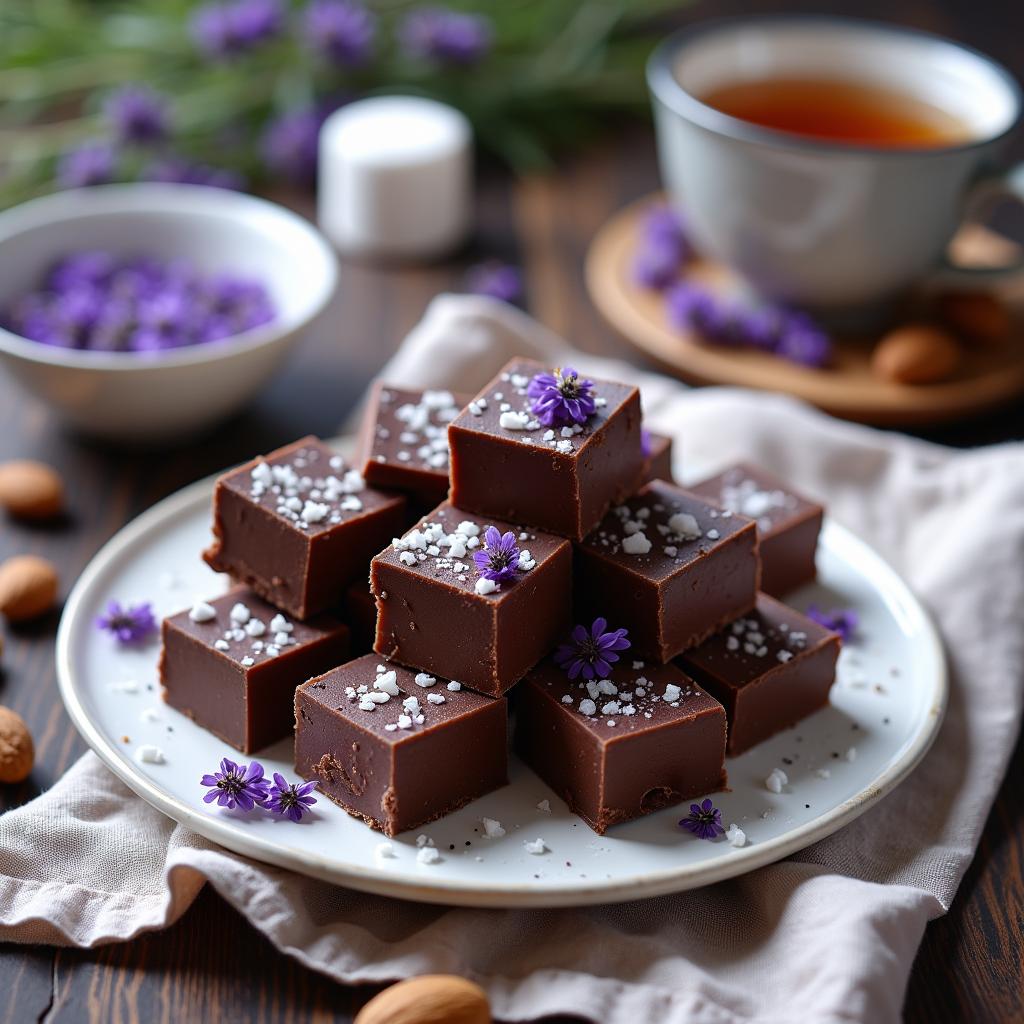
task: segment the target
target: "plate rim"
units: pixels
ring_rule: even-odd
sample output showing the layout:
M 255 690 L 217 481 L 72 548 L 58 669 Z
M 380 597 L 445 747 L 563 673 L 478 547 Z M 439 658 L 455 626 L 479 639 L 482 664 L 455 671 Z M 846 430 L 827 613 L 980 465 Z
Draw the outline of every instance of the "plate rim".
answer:
M 677 893 L 739 876 L 787 857 L 832 834 L 854 820 L 898 786 L 923 759 L 937 736 L 949 701 L 948 669 L 942 642 L 930 614 L 904 579 L 864 540 L 834 520 L 826 519 L 825 530 L 837 533 L 884 569 L 921 621 L 923 642 L 934 665 L 934 693 L 922 724 L 903 753 L 858 792 L 815 819 L 764 842 L 733 851 L 713 861 L 675 867 L 603 883 L 539 890 L 528 883 L 493 884 L 437 877 L 420 884 L 396 876 L 388 869 L 358 864 L 341 865 L 321 854 L 291 846 L 246 830 L 238 823 L 206 814 L 161 788 L 141 771 L 89 716 L 75 680 L 71 654 L 72 636 L 95 585 L 114 561 L 152 530 L 210 499 L 217 473 L 182 488 L 159 501 L 116 532 L 89 561 L 66 599 L 57 634 L 56 665 L 60 695 L 70 718 L 91 749 L 126 786 L 161 813 L 233 853 L 361 891 L 423 903 L 490 908 L 550 908 L 618 903 Z M 338 446 L 338 438 L 327 443 Z

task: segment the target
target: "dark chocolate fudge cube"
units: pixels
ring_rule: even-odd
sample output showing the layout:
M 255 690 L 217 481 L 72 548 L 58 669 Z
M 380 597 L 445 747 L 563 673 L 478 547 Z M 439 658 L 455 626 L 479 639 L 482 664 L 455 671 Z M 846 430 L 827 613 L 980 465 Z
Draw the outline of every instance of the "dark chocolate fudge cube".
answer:
M 840 648 L 839 636 L 765 594 L 760 594 L 754 610 L 679 659 L 679 664 L 724 705 L 729 719 L 728 754 L 736 755 L 790 726 L 827 704 Z
M 675 665 L 651 666 L 624 661 L 613 668 L 610 678 L 598 681 L 572 681 L 550 659 L 530 672 L 513 694 L 516 717 L 515 750 L 567 804 L 597 832 L 686 799 L 725 789 L 727 782 L 725 765 L 726 717 L 722 706 Z
M 460 510 L 446 502 L 371 561 L 371 587 L 377 599 L 376 651 L 385 657 L 457 680 L 486 694 L 501 695 L 548 653 L 569 627 L 572 607 L 571 545 L 560 537 Z M 483 575 L 474 562 L 475 553 L 487 550 L 488 527 L 504 535 L 511 532 L 516 550 L 508 580 L 496 582 Z
M 372 651 L 376 632 L 376 602 L 367 581 L 361 581 L 351 585 L 346 591 L 343 608 L 343 617 L 350 630 L 353 656 L 361 655 Z
M 365 576 L 367 564 L 374 553 L 406 525 L 404 497 L 368 487 L 359 472 L 349 469 L 344 459 L 316 438 L 308 437 L 264 457 L 260 457 L 218 479 L 214 497 L 214 543 L 202 556 L 212 568 L 248 585 L 267 600 L 301 620 L 340 605 L 347 585 Z
M 251 753 L 288 735 L 292 731 L 295 687 L 349 657 L 349 629 L 333 616 L 323 615 L 307 622 L 293 622 L 247 588 L 236 588 L 209 602 L 197 602 L 191 609 L 165 619 L 162 627 L 163 645 L 158 669 L 165 701 L 242 752 Z
M 448 426 L 470 399 L 445 390 L 411 390 L 378 383 L 371 391 L 360 432 L 357 461 L 368 484 L 382 489 L 399 491 L 408 495 L 418 512 L 428 511 L 447 498 L 449 486 Z
M 575 548 L 576 606 L 607 618 L 616 628 L 627 627 L 635 652 L 664 663 L 754 607 L 758 585 L 757 530 L 751 519 L 724 513 L 695 495 L 663 481 L 653 481 L 607 515 L 598 528 Z
M 645 457 L 645 465 L 642 482 L 646 483 L 655 479 L 659 479 L 673 483 L 672 454 L 673 438 L 645 429 L 643 433 L 642 449 Z
M 532 411 L 532 400 L 526 393 L 533 376 L 551 369 L 529 360 L 515 358 L 467 407 L 448 428 L 451 453 L 451 500 L 457 507 L 515 522 L 523 522 L 571 539 L 580 539 L 598 524 L 608 507 L 636 490 L 644 469 L 640 430 L 641 418 L 639 392 L 635 387 L 601 380 L 592 381 L 596 409 L 583 424 L 546 427 Z
M 758 467 L 740 463 L 692 487 L 693 492 L 704 496 L 727 510 L 754 519 L 757 523 L 762 569 L 761 590 L 774 596 L 781 596 L 816 578 L 815 554 L 823 517 L 822 506 L 804 497 L 783 481 Z
M 296 770 L 304 778 L 317 781 L 319 790 L 354 816 L 390 836 L 418 827 L 450 813 L 507 782 L 507 704 L 503 698 L 486 698 L 445 680 L 382 662 L 369 654 L 307 682 L 295 692 Z

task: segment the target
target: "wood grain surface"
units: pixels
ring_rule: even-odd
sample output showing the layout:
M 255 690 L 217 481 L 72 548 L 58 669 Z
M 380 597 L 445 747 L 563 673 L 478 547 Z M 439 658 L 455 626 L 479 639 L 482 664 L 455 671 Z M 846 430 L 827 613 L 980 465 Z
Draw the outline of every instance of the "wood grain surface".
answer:
M 66 591 L 97 548 L 129 519 L 183 484 L 306 433 L 333 434 L 367 385 L 436 292 L 461 286 L 466 265 L 486 256 L 508 259 L 525 267 L 530 312 L 584 350 L 621 356 L 629 352 L 587 301 L 582 276 L 583 258 L 594 232 L 615 209 L 659 186 L 648 130 L 625 128 L 611 144 L 560 165 L 555 175 L 515 181 L 485 168 L 478 199 L 479 225 L 473 244 L 456 259 L 439 266 L 382 269 L 351 263 L 344 266 L 340 296 L 326 327 L 304 345 L 255 406 L 202 441 L 158 454 L 112 449 L 66 435 L 0 371 L 0 459 L 31 457 L 51 462 L 65 475 L 71 506 L 67 521 L 54 528 L 25 527 L 0 520 L 0 557 L 35 551 L 57 562 Z M 208 888 L 179 923 L 165 931 L 92 951 L 0 946 L 0 1022 L 305 1021 L 348 1021 L 373 990 L 349 989 L 330 982 L 279 953 Z M 1022 1020 L 1024 916 L 1024 749 L 1019 745 L 971 868 L 950 914 L 930 925 L 912 975 L 905 1007 L 908 1022 Z M 65 715 L 57 693 L 53 651 L 57 614 L 21 629 L 3 626 L 7 645 L 0 672 L 0 700 L 26 716 L 37 742 L 38 764 L 26 785 L 0 790 L 0 810 L 20 804 L 50 786 L 85 748 Z M 873 0 L 857 4 L 859 14 L 902 20 L 950 34 L 983 48 L 1019 71 L 1024 61 L 1024 5 L 910 0 L 897 9 Z M 986 419 L 944 428 L 929 436 L 961 446 L 1024 437 L 1024 412 L 1018 407 Z M 766 2 L 728 3 L 690 7 L 687 17 L 777 7 Z M 842 5 L 818 2 L 818 10 Z

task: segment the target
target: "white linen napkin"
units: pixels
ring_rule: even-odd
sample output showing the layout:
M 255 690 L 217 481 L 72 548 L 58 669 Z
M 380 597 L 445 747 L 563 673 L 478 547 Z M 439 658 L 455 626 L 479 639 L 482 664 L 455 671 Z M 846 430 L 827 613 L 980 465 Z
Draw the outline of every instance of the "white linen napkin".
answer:
M 932 610 L 943 635 L 953 673 L 948 717 L 929 756 L 901 787 L 847 828 L 787 860 L 704 890 L 622 905 L 547 911 L 483 911 L 414 905 L 346 890 L 235 856 L 168 820 L 133 795 L 88 753 L 48 793 L 0 818 L 0 940 L 91 945 L 125 939 L 176 920 L 206 880 L 284 952 L 342 982 L 378 982 L 425 972 L 462 973 L 486 987 L 497 1017 L 518 1022 L 566 1012 L 613 1024 L 658 1021 L 664 1024 L 789 1024 L 793 1022 L 898 1022 L 909 971 L 926 922 L 947 910 L 973 853 L 1018 733 L 1024 679 L 1024 444 L 959 452 L 834 421 L 786 398 L 719 389 L 689 391 L 666 379 L 580 355 L 524 314 L 490 299 L 444 295 L 435 300 L 383 375 L 392 383 L 474 390 L 514 353 L 536 354 L 598 374 L 632 379 L 643 386 L 648 423 L 676 437 L 683 468 L 693 454 L 705 462 L 750 458 L 828 501 L 829 512 L 868 540 L 903 573 Z

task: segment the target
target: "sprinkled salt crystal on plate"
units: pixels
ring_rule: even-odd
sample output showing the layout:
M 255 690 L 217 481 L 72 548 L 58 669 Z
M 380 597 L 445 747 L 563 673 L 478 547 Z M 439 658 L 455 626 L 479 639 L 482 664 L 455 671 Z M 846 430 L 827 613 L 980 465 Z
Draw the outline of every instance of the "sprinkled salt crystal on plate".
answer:
M 777 794 L 782 793 L 783 787 L 788 784 L 788 777 L 784 771 L 778 768 L 773 768 L 765 780 L 765 787 L 771 792 Z
M 139 685 L 137 681 L 129 679 L 110 684 L 109 688 L 112 692 L 129 693 L 135 693 L 139 691 Z
M 545 813 L 550 813 L 551 811 L 550 803 L 548 799 L 544 799 L 537 803 L 536 808 L 541 811 Z
M 696 540 L 702 535 L 698 522 L 693 515 L 683 512 L 676 512 L 669 518 L 668 525 L 671 531 L 687 540 Z
M 139 763 L 161 765 L 166 763 L 166 757 L 163 751 L 159 747 L 150 744 L 146 744 L 138 747 L 135 752 L 135 758 Z
M 140 713 L 140 717 L 143 721 L 152 722 L 159 721 L 161 717 L 158 711 L 154 708 L 145 708 Z
M 462 683 L 453 680 L 448 683 L 447 688 L 449 691 L 456 692 L 462 690 Z
M 726 833 L 726 838 L 730 845 L 737 848 L 743 847 L 746 843 L 747 839 L 745 832 L 735 823 L 730 823 Z
M 189 612 L 189 616 L 190 620 L 196 623 L 205 623 L 211 621 L 216 618 L 216 610 L 213 606 L 206 602 L 199 601 L 194 604 Z
M 635 555 L 644 555 L 650 552 L 653 545 L 643 532 L 636 532 L 624 538 L 622 542 L 622 549 L 625 553 Z
M 534 840 L 524 842 L 524 849 L 529 853 L 533 855 L 541 855 L 548 852 L 548 848 L 542 838 L 538 838 Z
M 438 863 L 441 859 L 440 854 L 436 848 L 432 846 L 426 846 L 419 849 L 416 859 L 418 863 L 426 865 L 432 865 Z
M 829 769 L 822 767 L 817 769 L 815 773 L 818 778 L 824 779 L 828 779 L 831 777 L 831 773 Z
M 489 595 L 495 592 L 499 589 L 498 585 L 495 581 L 485 577 L 480 577 L 476 580 L 475 587 L 475 592 L 480 595 L 484 596 Z
M 435 845 L 431 837 L 425 834 L 419 834 L 416 839 L 416 846 L 420 848 Z
M 393 858 L 396 856 L 393 844 L 390 842 L 385 841 L 377 844 L 375 848 L 375 855 L 377 858 L 384 859 Z
M 483 816 L 482 821 L 484 832 L 486 838 L 499 838 L 505 835 L 506 831 L 499 821 Z
M 855 761 L 857 757 L 857 747 L 850 747 L 846 753 L 846 760 L 851 763 Z

